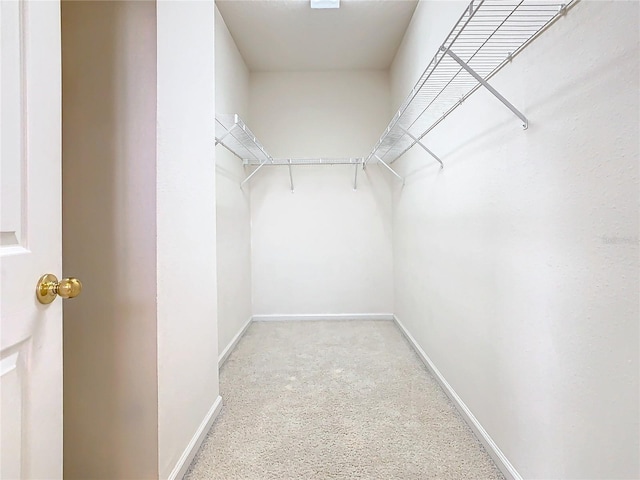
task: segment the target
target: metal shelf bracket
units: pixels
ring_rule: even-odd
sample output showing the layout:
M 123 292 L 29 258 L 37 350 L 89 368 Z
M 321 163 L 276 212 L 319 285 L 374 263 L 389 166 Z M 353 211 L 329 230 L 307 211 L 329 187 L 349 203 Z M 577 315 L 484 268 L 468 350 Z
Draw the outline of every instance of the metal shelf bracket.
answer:
M 241 182 L 240 186 L 241 190 L 247 182 L 248 183 L 251 179 L 266 163 L 267 162 L 263 162 Z
M 409 136 L 417 144 L 421 147 L 432 157 L 440 164 L 440 168 L 443 169 L 444 167 L 442 160 L 428 148 L 421 142 L 421 139 L 417 138 L 405 129 L 402 129 L 408 137 Z
M 355 166 L 354 183 L 354 191 L 357 190 L 357 184 L 358 166 L 360 165 L 356 164 Z
M 405 182 L 404 178 L 401 176 L 385 162 L 382 159 L 376 155 L 374 155 L 377 160 L 385 167 L 396 177 L 401 181 L 403 186 L 404 186 Z
M 522 120 L 524 129 L 528 129 L 528 119 L 515 107 L 483 78 L 475 72 L 472 68 L 449 49 L 445 47 L 441 47 L 441 50 L 455 61 L 466 71 L 499 100 L 521 120 Z
M 290 159 L 288 159 L 288 165 L 289 175 L 290 181 L 291 193 L 294 193 L 294 186 L 292 174 L 292 160 Z

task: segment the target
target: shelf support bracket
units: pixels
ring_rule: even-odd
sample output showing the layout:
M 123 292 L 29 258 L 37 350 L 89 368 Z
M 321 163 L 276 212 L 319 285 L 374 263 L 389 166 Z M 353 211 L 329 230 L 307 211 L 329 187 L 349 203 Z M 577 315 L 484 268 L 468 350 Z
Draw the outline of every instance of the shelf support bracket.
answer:
M 288 159 L 288 165 L 289 175 L 290 179 L 291 193 L 294 193 L 294 186 L 292 174 L 292 160 L 290 159 Z
M 401 128 L 406 135 L 410 137 L 413 141 L 419 145 L 432 157 L 440 164 L 440 168 L 443 169 L 444 167 L 442 160 L 421 142 L 421 139 L 417 138 L 414 136 L 408 131 L 403 128 Z
M 241 182 L 240 187 L 241 188 L 243 188 L 246 183 L 264 166 L 266 162 L 262 162 L 258 167 Z
M 377 160 L 385 167 L 395 176 L 401 181 L 404 187 L 405 179 L 401 176 L 394 170 L 385 162 L 378 156 L 374 155 Z
M 357 184 L 358 168 L 359 164 L 356 163 L 355 167 L 354 182 L 354 190 L 357 190 Z
M 528 122 L 527 118 L 485 80 L 479 75 L 466 63 L 448 48 L 442 47 L 442 50 L 461 66 L 465 70 L 473 77 L 508 108 L 523 122 L 523 128 L 528 129 Z

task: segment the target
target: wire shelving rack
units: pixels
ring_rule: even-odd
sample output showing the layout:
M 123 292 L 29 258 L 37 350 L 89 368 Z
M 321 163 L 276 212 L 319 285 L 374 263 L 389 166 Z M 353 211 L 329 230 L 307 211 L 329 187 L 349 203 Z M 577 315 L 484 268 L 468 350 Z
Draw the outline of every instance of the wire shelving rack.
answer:
M 354 188 L 357 189 L 357 171 L 359 166 L 365 168 L 368 163 L 378 162 L 404 183 L 404 179 L 390 165 L 417 144 L 444 168 L 444 162 L 424 144 L 423 138 L 479 88 L 484 87 L 509 109 L 522 123 L 524 130 L 528 127 L 528 118 L 487 82 L 540 34 L 580 0 L 472 0 L 428 65 L 396 113 L 367 158 L 343 158 L 273 159 L 237 114 L 216 114 L 216 144 L 221 144 L 242 160 L 243 165 L 256 168 L 241 182 L 241 188 L 264 166 L 288 166 L 292 192 L 294 188 L 291 167 L 301 165 L 355 165 Z
M 349 158 L 328 158 L 297 158 L 275 159 L 268 165 L 275 166 L 285 166 L 289 165 L 300 166 L 337 165 L 362 165 L 365 159 L 361 157 Z M 259 164 L 254 160 L 247 160 L 243 162 L 245 166 L 255 166 Z
M 393 172 L 389 166 L 415 145 L 419 145 L 443 167 L 442 161 L 421 140 L 480 87 L 485 87 L 520 119 L 524 128 L 528 128 L 528 119 L 489 84 L 488 80 L 552 23 L 565 13 L 569 5 L 579 0 L 562 1 L 556 0 L 472 0 L 390 122 L 364 163 L 379 161 Z
M 262 145 L 247 126 L 237 114 L 216 114 L 216 130 L 215 135 L 216 145 L 221 144 L 244 162 L 254 162 L 259 165 L 265 163 L 273 163 L 273 158 L 266 151 Z
M 236 156 L 242 160 L 245 167 L 256 167 L 241 183 L 242 188 L 263 166 L 288 166 L 292 193 L 294 189 L 292 169 L 293 166 L 342 165 L 350 165 L 355 166 L 354 179 L 354 189 L 357 189 L 357 168 L 363 165 L 364 157 L 350 158 L 298 158 L 274 159 L 266 150 L 247 126 L 237 114 L 216 114 L 216 122 L 215 143 L 223 146 Z

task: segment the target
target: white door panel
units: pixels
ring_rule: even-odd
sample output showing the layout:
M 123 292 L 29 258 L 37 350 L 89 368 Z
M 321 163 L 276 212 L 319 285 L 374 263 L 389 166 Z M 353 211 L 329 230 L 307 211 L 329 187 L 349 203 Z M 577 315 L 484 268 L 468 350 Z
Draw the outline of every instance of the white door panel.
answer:
M 61 137 L 60 11 L 58 1 L 0 1 L 0 8 L 0 103 L 0 261 L 1 265 L 0 324 L 0 451 L 0 477 L 4 479 L 25 478 L 62 478 L 62 305 L 59 299 L 49 305 L 40 305 L 35 296 L 36 282 L 43 273 L 61 274 Z

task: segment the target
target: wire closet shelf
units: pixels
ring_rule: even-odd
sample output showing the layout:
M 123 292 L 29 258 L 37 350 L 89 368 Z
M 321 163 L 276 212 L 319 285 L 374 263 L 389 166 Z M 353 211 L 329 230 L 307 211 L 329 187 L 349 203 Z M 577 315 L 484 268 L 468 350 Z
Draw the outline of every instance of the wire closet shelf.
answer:
M 237 114 L 216 114 L 216 122 L 215 143 L 222 145 L 232 153 L 243 161 L 243 165 L 256 167 L 241 183 L 242 188 L 263 166 L 288 166 L 291 188 L 294 192 L 294 184 L 291 166 L 336 165 L 348 165 L 355 166 L 354 177 L 354 190 L 357 189 L 357 168 L 363 164 L 364 158 L 360 157 L 354 158 L 298 158 L 274 159 L 265 149 L 246 125 Z
M 215 143 L 222 145 L 245 162 L 254 162 L 259 165 L 263 163 L 273 163 L 273 159 L 267 152 L 251 131 L 237 114 L 216 114 L 216 120 Z
M 469 96 L 483 85 L 520 119 L 525 129 L 529 126 L 526 117 L 486 82 L 540 33 L 564 13 L 573 0 L 562 2 L 555 0 L 475 0 L 470 3 L 409 94 L 404 101 L 364 163 L 379 161 L 388 166 L 417 144 L 423 148 L 443 166 L 441 160 L 420 142 L 430 132 Z
M 269 166 L 308 165 L 360 165 L 365 161 L 363 157 L 347 158 L 294 158 L 276 159 L 271 156 L 261 144 L 247 126 L 237 114 L 216 114 L 216 144 L 222 145 L 243 161 L 244 166 L 258 166 L 265 165 Z
M 528 128 L 528 118 L 487 82 L 528 44 L 566 12 L 569 7 L 581 0 L 472 0 L 396 113 L 367 158 L 301 158 L 273 159 L 237 114 L 216 114 L 216 145 L 221 144 L 242 160 L 244 165 L 257 167 L 241 182 L 242 187 L 264 166 L 288 166 L 293 191 L 292 165 L 355 165 L 354 188 L 357 188 L 357 166 L 366 167 L 367 163 L 379 162 L 392 174 L 400 180 L 405 181 L 390 165 L 417 144 L 421 147 L 443 167 L 443 161 L 423 143 L 423 138 L 480 87 L 484 87 L 509 109 L 521 121 L 524 128 Z

